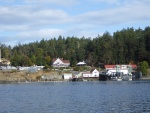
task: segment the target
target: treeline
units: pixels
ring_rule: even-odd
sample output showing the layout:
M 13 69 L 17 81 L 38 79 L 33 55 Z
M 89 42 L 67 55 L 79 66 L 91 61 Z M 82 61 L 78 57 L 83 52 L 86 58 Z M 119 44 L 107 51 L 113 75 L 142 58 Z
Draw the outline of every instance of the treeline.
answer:
M 84 60 L 88 65 L 95 66 L 99 66 L 102 64 L 125 64 L 134 63 L 138 64 L 139 62 L 146 61 L 150 64 L 150 27 L 146 27 L 144 30 L 140 29 L 141 28 L 134 30 L 136 29 L 131 28 L 123 29 L 119 31 L 114 32 L 113 37 L 109 32 L 105 32 L 102 36 L 99 35 L 93 39 L 84 37 L 80 38 L 72 36 L 73 37 L 64 37 L 60 36 L 57 38 L 53 38 L 49 40 L 42 39 L 41 41 L 38 41 L 27 44 L 19 44 L 13 47 L 9 46 L 4 45 L 6 44 L 1 44 L 2 56 L 2 57 L 10 60 L 12 65 L 17 66 L 24 66 L 39 65 L 50 66 L 53 58 L 63 58 L 66 60 L 70 60 L 71 66 L 75 66 L 77 62 L 82 61 Z

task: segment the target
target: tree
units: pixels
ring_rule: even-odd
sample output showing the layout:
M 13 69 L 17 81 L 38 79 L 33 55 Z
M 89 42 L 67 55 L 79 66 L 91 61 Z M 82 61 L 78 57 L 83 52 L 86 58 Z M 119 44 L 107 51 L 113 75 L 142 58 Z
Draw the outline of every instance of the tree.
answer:
M 115 31 L 112 37 L 109 32 L 105 32 L 102 36 L 98 35 L 97 37 L 93 38 L 88 38 L 83 36 L 82 38 L 74 37 L 75 36 L 65 38 L 61 36 L 57 38 L 52 38 L 49 40 L 45 40 L 44 38 L 40 41 L 33 42 L 28 44 L 19 44 L 15 46 L 12 49 L 9 45 L 8 47 L 4 44 L 0 43 L 2 52 L 2 57 L 3 57 L 7 59 L 11 59 L 12 64 L 20 66 L 22 65 L 26 65 L 31 63 L 37 65 L 43 65 L 48 64 L 49 61 L 45 59 L 48 55 L 52 58 L 60 57 L 70 61 L 72 66 L 75 66 L 77 61 L 78 62 L 84 60 L 91 65 L 97 66 L 101 63 L 106 64 L 127 64 L 132 61 L 135 63 L 140 63 L 138 62 L 147 61 L 150 65 L 150 27 L 146 27 L 144 30 L 140 29 L 140 28 L 136 30 L 132 28 L 123 29 L 120 31 Z M 28 63 L 23 62 L 26 60 L 24 60 L 25 58 Z
M 62 37 L 63 36 L 59 36 L 59 37 L 56 44 L 56 48 L 57 54 L 59 56 L 56 56 L 62 58 L 64 56 L 65 50 L 65 46 L 64 41 Z
M 45 65 L 49 65 L 47 66 L 51 65 L 51 57 L 50 56 L 46 56 L 45 59 Z
M 95 52 L 90 52 L 92 53 L 89 53 L 86 59 L 87 64 L 91 66 L 94 66 L 97 61 L 97 56 L 93 53 Z
M 146 50 L 150 52 L 150 27 L 146 27 L 145 30 L 144 34 L 145 40 Z
M 102 56 L 102 60 L 104 64 L 110 64 L 111 63 L 113 59 L 112 50 L 112 37 L 109 32 L 105 32 L 107 33 L 104 33 L 102 37 L 101 36 L 102 40 L 101 45 L 102 50 L 101 48 Z
M 118 64 L 125 63 L 124 56 L 124 51 L 123 42 L 123 38 L 121 32 L 117 31 L 118 32 L 114 33 L 113 40 L 113 56 L 116 64 Z
M 148 67 L 148 62 L 146 61 L 142 61 L 144 62 L 140 62 L 140 70 L 141 70 L 143 75 L 147 75 L 147 70 L 149 66 Z
M 32 66 L 33 64 L 31 60 L 30 60 L 28 56 L 24 55 L 21 56 L 21 60 L 20 64 L 23 66 Z
M 36 52 L 36 64 L 39 65 L 43 65 L 44 61 L 43 63 L 44 57 L 43 52 L 44 54 L 44 52 L 42 48 L 38 48 Z

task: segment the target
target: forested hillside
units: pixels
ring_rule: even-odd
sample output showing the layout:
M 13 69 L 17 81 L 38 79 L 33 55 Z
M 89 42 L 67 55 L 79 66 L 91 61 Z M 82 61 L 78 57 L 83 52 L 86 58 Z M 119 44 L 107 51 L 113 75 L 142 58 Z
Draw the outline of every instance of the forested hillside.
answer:
M 137 29 L 136 30 L 132 28 L 124 29 L 120 31 L 116 31 L 112 36 L 109 32 L 105 32 L 102 36 L 98 36 L 94 38 L 82 37 L 82 38 L 71 36 L 73 37 L 64 37 L 60 36 L 57 38 L 52 38 L 48 40 L 45 40 L 44 38 L 40 41 L 38 41 L 26 44 L 19 44 L 13 47 L 9 46 L 4 45 L 6 44 L 1 44 L 2 56 L 2 57 L 10 60 L 12 65 L 17 66 L 24 66 L 39 65 L 50 66 L 51 64 L 52 58 L 57 58 L 55 57 L 63 58 L 67 60 L 70 60 L 71 64 L 71 66 L 75 66 L 78 61 L 83 61 L 83 60 L 89 65 L 93 65 L 98 66 L 101 64 L 129 64 L 130 62 L 138 64 L 138 63 L 142 61 L 147 61 L 150 65 L 150 27 L 146 27 L 144 30 L 140 29 L 141 28 Z

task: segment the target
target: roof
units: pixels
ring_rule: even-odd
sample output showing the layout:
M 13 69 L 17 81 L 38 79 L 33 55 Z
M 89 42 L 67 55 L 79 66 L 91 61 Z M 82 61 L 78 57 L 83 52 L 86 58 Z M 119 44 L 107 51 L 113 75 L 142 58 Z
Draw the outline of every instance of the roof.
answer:
M 84 72 L 81 74 L 91 74 L 91 72 L 87 71 L 88 72 Z
M 68 60 L 63 60 L 63 58 L 54 58 L 53 57 L 52 62 L 54 62 L 58 59 L 59 59 L 64 63 L 70 63 L 70 61 Z
M 137 68 L 137 65 L 136 64 L 131 64 L 132 68 L 135 68 L 133 69 Z
M 115 68 L 117 66 L 115 65 L 105 65 L 105 68 Z
M 64 63 L 70 63 L 70 61 L 68 60 L 63 60 Z
M 90 70 L 91 74 L 94 70 L 98 71 L 96 68 L 94 68 Z
M 55 62 L 58 58 L 53 58 L 52 61 Z M 59 58 L 62 62 L 63 58 Z
M 117 66 L 115 65 L 105 65 L 105 68 L 115 68 Z M 133 69 L 137 68 L 137 65 L 135 64 L 131 64 L 131 65 Z M 120 66 L 122 66 L 121 64 Z
M 83 61 L 84 62 L 80 62 L 75 65 L 85 65 L 87 64 Z

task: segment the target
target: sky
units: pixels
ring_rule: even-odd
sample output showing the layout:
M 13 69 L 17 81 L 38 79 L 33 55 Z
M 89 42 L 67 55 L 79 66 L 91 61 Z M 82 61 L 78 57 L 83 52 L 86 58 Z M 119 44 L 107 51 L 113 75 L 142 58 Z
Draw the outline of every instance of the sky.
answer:
M 150 0 L 0 0 L 0 43 L 13 46 L 19 44 L 23 44 L 42 40 L 43 39 L 48 40 L 55 37 L 58 38 L 59 35 L 66 37 L 69 36 L 76 36 L 80 38 L 84 36 L 85 37 L 90 38 L 88 37 L 94 38 L 99 35 L 103 35 L 107 30 L 112 36 L 114 32 L 122 30 L 124 28 L 126 29 L 132 27 L 135 29 L 141 28 L 142 29 L 150 25 Z

